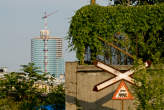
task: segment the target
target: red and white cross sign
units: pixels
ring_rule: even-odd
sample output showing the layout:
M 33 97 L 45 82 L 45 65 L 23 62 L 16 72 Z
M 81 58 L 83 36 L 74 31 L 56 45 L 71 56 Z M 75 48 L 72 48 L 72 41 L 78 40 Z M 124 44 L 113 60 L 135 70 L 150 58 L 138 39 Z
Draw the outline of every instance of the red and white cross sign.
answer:
M 115 75 L 115 77 L 111 79 L 109 79 L 95 86 L 94 90 L 98 91 L 107 87 L 121 80 L 125 80 L 133 84 L 134 84 L 134 79 L 129 76 L 133 74 L 134 74 L 135 70 L 136 71 L 138 70 L 131 69 L 125 72 L 121 72 L 118 70 L 110 66 L 100 62 L 96 62 L 95 65 L 96 66 L 106 71 Z M 140 70 L 144 68 L 149 67 L 151 63 L 148 61 L 147 60 L 144 64 L 144 66 L 142 66 L 139 68 L 137 69 Z

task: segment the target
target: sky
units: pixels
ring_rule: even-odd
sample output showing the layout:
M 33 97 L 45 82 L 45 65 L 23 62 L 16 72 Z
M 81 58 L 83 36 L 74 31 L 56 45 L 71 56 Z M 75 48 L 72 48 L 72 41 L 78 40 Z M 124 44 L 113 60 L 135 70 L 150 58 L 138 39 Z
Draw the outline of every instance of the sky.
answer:
M 64 40 L 63 44 L 64 48 L 63 47 L 64 57 L 65 61 L 77 61 L 76 57 L 75 52 L 69 52 L 68 45 L 68 41 L 64 38 L 66 37 L 68 32 L 71 19 L 77 10 L 86 5 L 90 5 L 90 0 L 0 0 L 0 54 L 0 67 L 8 67 L 8 71 L 19 71 L 21 67 L 19 66 L 22 65 L 27 64 L 32 61 L 31 60 L 31 39 L 36 37 L 39 36 L 40 30 L 43 29 L 44 23 L 41 17 L 44 16 L 44 12 L 51 13 L 55 11 L 57 11 L 56 13 L 48 17 L 48 28 L 50 31 L 50 36 L 54 36 L 63 38 Z M 101 5 L 107 5 L 109 2 L 109 0 L 97 0 L 97 3 Z

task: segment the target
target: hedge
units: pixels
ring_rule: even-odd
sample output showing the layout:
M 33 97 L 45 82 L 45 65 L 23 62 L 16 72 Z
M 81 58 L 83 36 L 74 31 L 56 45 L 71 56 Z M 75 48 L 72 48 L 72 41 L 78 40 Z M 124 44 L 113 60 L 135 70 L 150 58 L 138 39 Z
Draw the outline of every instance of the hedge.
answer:
M 75 15 L 71 19 L 69 31 L 67 38 L 69 41 L 69 46 L 72 50 L 76 50 L 76 55 L 82 65 L 84 63 L 85 53 L 89 50 L 91 56 L 91 61 L 95 60 L 98 55 L 102 55 L 105 56 L 104 51 L 106 47 L 104 43 L 97 38 L 100 37 L 124 49 L 130 53 L 135 57 L 143 58 L 143 60 L 147 60 L 147 59 L 151 60 L 156 61 L 164 57 L 164 30 L 163 32 L 164 26 L 164 4 L 157 5 L 153 5 L 135 6 L 120 6 L 122 5 L 114 6 L 105 6 L 107 7 L 96 5 L 91 5 L 85 6 L 76 11 Z M 111 49 L 110 48 L 109 54 L 113 56 Z

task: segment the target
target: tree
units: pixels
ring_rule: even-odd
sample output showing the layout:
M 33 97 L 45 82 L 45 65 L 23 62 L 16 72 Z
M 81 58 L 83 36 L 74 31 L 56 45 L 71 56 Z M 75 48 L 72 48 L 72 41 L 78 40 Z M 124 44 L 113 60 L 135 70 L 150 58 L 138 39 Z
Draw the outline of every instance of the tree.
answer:
M 36 81 L 40 80 L 44 81 L 47 80 L 46 76 L 48 73 L 41 74 L 37 73 L 40 72 L 38 67 L 34 66 L 36 65 L 32 63 L 27 64 L 29 65 L 24 65 L 20 66 L 24 68 L 21 69 L 25 72 L 20 73 L 14 72 L 8 74 L 3 77 L 5 78 L 0 79 L 0 110 L 5 110 L 13 108 L 15 110 L 35 110 L 37 106 L 50 104 L 54 105 L 55 104 L 54 108 L 59 106 L 60 107 L 65 107 L 65 94 L 63 85 L 61 85 L 57 86 L 54 90 L 49 93 L 45 95 L 45 93 L 41 91 L 37 90 L 39 89 L 35 87 L 34 84 Z
M 28 107 L 33 107 L 32 104 L 33 103 L 35 103 L 35 107 L 36 105 L 35 98 L 40 96 L 41 94 L 42 93 L 38 92 L 34 86 L 34 82 L 37 80 L 42 78 L 43 77 L 36 72 L 38 72 L 38 68 L 36 66 L 35 68 L 33 63 L 29 63 L 28 65 L 24 65 L 22 66 L 25 73 L 19 73 L 13 72 L 5 75 L 3 79 L 1 79 L 0 88 L 1 98 L 9 99 L 15 101 L 17 103 L 22 103 L 22 104 L 26 102 L 30 103 L 30 106 Z M 29 74 L 26 74 L 27 73 Z
M 28 63 L 28 65 L 21 65 L 23 71 L 27 74 L 29 78 L 35 80 L 35 81 L 40 80 L 48 80 L 46 79 L 48 78 L 44 77 L 50 73 L 43 73 L 40 69 L 39 67 L 35 66 L 35 64 L 33 63 Z
M 19 73 L 14 72 L 10 73 L 6 75 L 5 75 L 4 79 L 1 79 L 0 82 L 1 82 L 0 85 L 0 94 L 1 92 L 0 97 L 1 95 L 0 100 L 3 101 L 3 99 L 6 100 L 8 100 L 8 102 L 2 104 L 6 107 L 9 107 L 5 105 L 12 104 L 8 106 L 10 106 L 14 105 L 13 103 L 9 103 L 11 102 L 15 102 L 15 104 L 15 105 L 19 105 L 20 104 L 20 106 L 17 106 L 19 110 L 19 107 L 22 105 L 20 103 L 22 103 L 22 104 L 27 101 L 29 101 L 31 103 L 33 102 L 34 104 L 34 97 L 36 97 L 36 89 L 33 86 L 33 82 L 34 82 L 33 80 L 29 80 L 25 78 L 26 77 L 20 75 L 20 73 Z M 38 96 L 40 94 L 38 93 L 37 93 Z M 32 107 L 31 105 L 30 107 Z
M 36 77 L 36 78 L 40 75 L 37 73 L 41 72 L 39 69 L 39 67 L 36 67 L 34 63 L 28 63 L 28 65 L 21 65 L 23 71 L 28 74 L 28 77 L 33 78 L 31 77 Z

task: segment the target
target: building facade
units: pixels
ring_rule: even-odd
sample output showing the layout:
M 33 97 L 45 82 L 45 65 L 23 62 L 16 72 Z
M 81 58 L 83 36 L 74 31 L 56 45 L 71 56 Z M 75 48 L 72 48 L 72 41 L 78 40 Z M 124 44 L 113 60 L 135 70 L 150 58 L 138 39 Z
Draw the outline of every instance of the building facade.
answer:
M 49 34 L 48 30 L 41 30 L 40 35 L 41 36 L 37 38 L 33 38 L 31 41 L 31 61 L 38 67 L 39 67 L 42 72 L 47 72 L 51 74 L 53 74 L 58 78 L 62 75 L 64 75 L 64 59 L 62 49 L 62 43 L 63 39 L 61 38 L 54 37 L 50 37 Z

